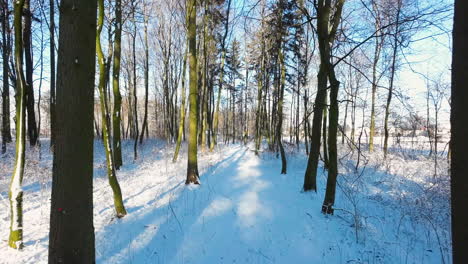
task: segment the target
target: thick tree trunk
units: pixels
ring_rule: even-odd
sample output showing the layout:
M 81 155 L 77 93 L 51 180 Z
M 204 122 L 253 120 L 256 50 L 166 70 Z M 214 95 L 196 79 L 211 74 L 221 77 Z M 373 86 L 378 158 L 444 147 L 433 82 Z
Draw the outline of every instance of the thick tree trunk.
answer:
M 99 76 L 98 87 L 100 100 L 102 124 L 103 140 L 106 156 L 108 180 L 113 192 L 114 204 L 117 217 L 124 217 L 127 213 L 123 203 L 122 195 L 120 186 L 116 177 L 115 167 L 113 158 L 114 158 L 111 147 L 110 134 L 109 130 L 110 124 L 110 120 L 109 109 L 107 101 L 107 95 L 105 87 L 106 71 L 106 64 L 102 50 L 100 38 L 104 20 L 104 0 L 98 0 L 98 19 L 96 39 L 96 50 L 99 69 Z
M 10 232 L 8 244 L 11 248 L 20 249 L 23 247 L 23 219 L 22 210 L 23 196 L 22 183 L 24 171 L 25 155 L 25 107 L 26 85 L 23 69 L 23 60 L 22 19 L 24 0 L 14 1 L 14 15 L 15 55 L 16 89 L 16 149 L 14 170 L 11 180 L 9 192 L 10 208 Z
M 53 174 L 51 204 L 49 245 L 49 263 L 95 263 L 95 246 L 93 220 L 93 121 L 96 25 L 96 0 L 84 0 L 80 1 L 62 0 L 60 4 L 60 20 L 58 61 L 57 90 L 56 140 L 54 148 Z
M 455 0 L 455 11 L 453 33 L 452 72 L 451 119 L 451 139 L 450 143 L 451 155 L 451 199 L 452 221 L 452 239 L 453 263 L 459 264 L 464 263 L 468 263 L 468 250 L 465 249 L 468 242 L 468 229 L 466 225 L 468 222 L 468 215 L 466 209 L 468 202 L 468 157 L 467 153 L 468 147 L 468 103 L 468 91 L 466 88 L 468 84 L 468 18 L 466 14 L 468 10 L 468 1 Z
M 187 0 L 187 17 L 188 21 L 187 25 L 187 36 L 189 56 L 189 103 L 190 107 L 189 116 L 189 128 L 188 151 L 188 160 L 186 184 L 199 184 L 199 178 L 197 156 L 197 148 L 198 102 L 197 58 L 196 43 L 196 0 Z
M 319 155 L 320 151 L 321 131 L 323 112 L 323 110 L 325 103 L 327 84 L 327 76 L 326 67 L 323 62 L 320 65 L 318 76 L 318 81 L 317 92 L 314 107 L 314 114 L 312 123 L 311 140 L 309 152 L 309 156 L 306 170 L 303 188 L 304 191 L 309 191 L 311 190 L 316 191 L 316 180 Z

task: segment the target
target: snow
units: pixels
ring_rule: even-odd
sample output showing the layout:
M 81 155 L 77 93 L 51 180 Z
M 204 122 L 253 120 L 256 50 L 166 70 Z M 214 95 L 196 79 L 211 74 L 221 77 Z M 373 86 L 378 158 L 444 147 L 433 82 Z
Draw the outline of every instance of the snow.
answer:
M 199 170 L 202 184 L 185 186 L 187 146 L 182 146 L 178 163 L 171 163 L 174 145 L 151 139 L 139 148 L 139 159 L 133 164 L 132 141 L 122 141 L 124 164 L 117 173 L 128 215 L 121 219 L 116 218 L 112 201 L 112 192 L 106 177 L 105 153 L 101 141 L 95 141 L 94 221 L 96 236 L 96 263 L 451 263 L 449 202 L 446 160 L 440 156 L 440 176 L 433 177 L 433 161 L 416 150 L 395 150 L 384 162 L 382 153 L 363 153 L 356 171 L 357 153 L 340 144 L 340 172 L 334 216 L 324 216 L 320 211 L 325 191 L 326 171 L 319 167 L 317 193 L 301 192 L 307 159 L 303 149 L 299 151 L 287 144 L 288 174 L 280 175 L 281 161 L 272 153 L 262 152 L 260 156 L 255 156 L 252 145 L 221 145 L 213 152 L 199 153 Z M 50 201 L 51 155 L 48 151 L 48 141 L 43 141 L 40 161 L 37 151 L 27 151 L 24 185 L 24 250 L 19 251 L 7 248 L 9 208 L 7 197 L 8 183 L 13 167 L 14 146 L 9 146 L 7 153 L 0 161 L 0 263 L 47 263 L 47 253 Z

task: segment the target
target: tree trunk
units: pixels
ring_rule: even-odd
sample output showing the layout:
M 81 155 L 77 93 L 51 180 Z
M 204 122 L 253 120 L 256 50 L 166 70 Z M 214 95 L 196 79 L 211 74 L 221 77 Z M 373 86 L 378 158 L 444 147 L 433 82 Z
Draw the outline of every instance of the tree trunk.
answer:
M 140 144 L 142 144 L 144 135 L 146 130 L 148 129 L 148 106 L 149 84 L 149 56 L 148 31 L 148 17 L 146 14 L 144 20 L 144 30 L 145 52 L 145 62 L 144 71 L 145 93 L 145 99 L 144 104 L 145 108 L 144 111 L 144 115 L 141 133 L 140 136 Z
M 123 204 L 121 189 L 116 176 L 115 168 L 111 146 L 109 127 L 110 127 L 110 119 L 107 95 L 105 87 L 106 71 L 106 64 L 102 50 L 100 38 L 103 26 L 104 16 L 104 0 L 98 0 L 98 19 L 96 39 L 96 50 L 99 68 L 99 78 L 98 87 L 100 100 L 102 124 L 103 140 L 106 156 L 108 180 L 113 192 L 114 205 L 115 207 L 117 217 L 121 218 L 127 214 L 127 213 Z
M 388 145 L 389 133 L 388 122 L 390 111 L 390 105 L 393 94 L 394 78 L 396 69 L 395 69 L 398 47 L 399 23 L 400 16 L 401 6 L 401 0 L 397 0 L 397 9 L 395 29 L 393 45 L 391 70 L 390 77 L 389 90 L 385 109 L 384 128 L 384 147 L 383 145 L 384 157 L 386 158 L 388 150 Z
M 262 116 L 263 110 L 262 112 L 263 102 L 263 81 L 264 59 L 264 43 L 262 39 L 262 47 L 261 66 L 260 71 L 258 74 L 258 78 L 257 83 L 258 81 L 257 101 L 257 105 L 256 118 L 255 125 L 256 129 L 255 140 L 255 154 L 258 155 L 260 148 L 262 139 L 263 131 L 262 132 L 263 127 L 262 125 L 264 120 L 262 120 Z
M 56 133 L 55 128 L 55 117 L 56 93 L 55 58 L 55 11 L 54 0 L 49 0 L 50 6 L 49 28 L 50 40 L 49 54 L 50 58 L 50 96 L 49 100 L 50 120 L 50 147 L 53 152 L 55 141 L 55 137 Z
M 34 97 L 33 82 L 33 61 L 32 52 L 31 29 L 31 25 L 32 15 L 30 9 L 30 0 L 25 0 L 23 10 L 24 22 L 23 41 L 25 62 L 26 74 L 26 89 L 25 93 L 26 95 L 25 100 L 27 111 L 28 133 L 30 144 L 31 146 L 35 146 L 39 137 L 38 133 L 34 107 L 35 103 Z
M 287 162 L 285 153 L 282 142 L 282 133 L 283 111 L 283 103 L 284 93 L 286 78 L 286 68 L 282 51 L 281 50 L 279 55 L 281 71 L 280 78 L 280 87 L 278 102 L 278 115 L 277 130 L 276 132 L 277 136 L 277 140 L 280 151 L 282 163 L 281 172 L 281 174 L 286 174 L 287 172 Z
M 184 53 L 183 63 L 182 74 L 182 97 L 181 102 L 179 128 L 177 141 L 175 150 L 173 158 L 173 162 L 177 161 L 183 136 L 183 134 L 185 127 L 186 105 L 186 90 L 185 86 L 186 74 L 187 49 Z
M 188 21 L 187 26 L 187 38 L 189 50 L 189 103 L 190 107 L 189 114 L 189 128 L 188 151 L 188 160 L 186 184 L 199 184 L 199 178 L 197 156 L 197 148 L 198 104 L 198 97 L 197 62 L 196 39 L 196 0 L 187 0 L 187 17 Z
M 369 143 L 369 151 L 373 153 L 374 147 L 375 125 L 375 109 L 377 89 L 378 84 L 377 75 L 377 68 L 380 57 L 381 51 L 383 44 L 383 36 L 381 33 L 377 33 L 375 40 L 374 55 L 372 67 L 372 82 L 371 109 L 371 113 Z M 379 16 L 379 12 L 376 4 L 373 1 L 373 9 L 375 13 L 375 29 L 378 30 L 381 26 Z
M 139 132 L 138 117 L 138 113 L 137 90 L 137 86 L 136 65 L 137 61 L 136 60 L 136 41 L 137 29 L 135 17 L 136 7 L 135 8 L 136 3 L 132 0 L 132 15 L 134 27 L 133 33 L 132 46 L 133 65 L 132 70 L 133 84 L 132 82 L 133 94 L 133 110 L 132 108 L 133 114 L 134 137 L 134 160 L 137 160 L 138 155 L 137 152 L 137 145 Z
M 9 71 L 9 59 L 11 50 L 8 31 L 9 27 L 9 22 L 8 1 L 4 0 L 1 4 L 2 4 L 2 48 L 3 70 L 3 75 L 2 104 L 2 153 L 6 153 L 6 144 L 12 142 L 11 132 L 10 125 L 10 110 L 9 77 L 8 79 Z
M 320 141 L 323 109 L 326 101 L 327 79 L 334 76 L 334 72 L 331 61 L 331 46 L 333 43 L 341 17 L 342 6 L 345 0 L 338 0 L 333 8 L 331 1 L 319 0 L 317 8 L 317 29 L 320 57 L 320 66 L 318 76 L 318 88 L 314 108 L 314 115 L 313 119 L 311 145 L 308 163 L 306 171 L 303 189 L 306 191 L 312 190 L 316 191 L 316 179 L 318 163 L 318 158 L 320 150 Z M 335 79 L 329 79 L 332 86 L 330 96 L 330 101 L 331 105 L 336 104 L 336 109 L 330 108 L 330 114 L 328 142 L 329 152 L 329 181 L 331 176 L 336 178 L 335 171 L 333 171 L 337 166 L 336 161 L 336 157 L 331 157 L 336 154 L 336 136 L 338 112 L 337 102 L 335 102 L 337 96 L 339 83 Z M 331 17 L 331 10 L 335 10 Z M 332 83 L 336 81 L 337 84 Z
M 73 1 L 69 0 L 60 0 L 60 20 L 58 61 L 57 90 L 56 140 L 54 147 L 53 174 L 51 204 L 49 247 L 49 263 L 95 263 L 95 251 L 93 219 L 93 119 L 96 31 L 96 0 Z
M 304 191 L 309 191 L 311 190 L 316 191 L 316 181 L 318 162 L 319 155 L 320 151 L 321 131 L 323 111 L 324 106 L 325 102 L 327 85 L 327 73 L 325 67 L 324 62 L 321 62 L 318 75 L 318 79 L 317 92 L 314 107 L 314 114 L 312 123 L 311 140 L 309 152 L 309 156 L 306 170 L 303 188 Z
M 328 109 L 328 105 L 327 107 L 328 102 L 327 98 L 328 92 L 326 92 L 325 99 L 325 106 L 323 110 L 323 117 L 322 134 L 323 154 L 324 162 L 324 166 L 327 170 L 328 168 L 329 162 L 328 158 L 327 139 L 327 124 L 328 118 L 327 120 Z
M 326 52 L 326 55 L 320 57 L 325 59 L 330 85 L 330 102 L 328 138 L 329 157 L 328 172 L 325 197 L 322 208 L 322 213 L 329 214 L 333 214 L 333 207 L 335 199 L 337 177 L 338 175 L 337 140 L 337 135 L 339 114 L 338 95 L 340 82 L 336 78 L 334 67 L 331 60 L 331 54 Z M 345 0 L 339 0 L 334 8 L 334 11 L 332 23 L 333 27 L 326 39 L 329 40 L 334 39 L 336 30 L 341 20 L 341 14 L 344 3 Z M 332 46 L 328 46 L 331 41 L 325 42 L 326 50 L 330 51 Z
M 222 87 L 224 80 L 223 73 L 224 75 L 224 68 L 226 53 L 226 43 L 225 43 L 228 35 L 229 29 L 229 19 L 231 3 L 232 0 L 228 0 L 226 18 L 225 25 L 225 29 L 222 41 L 221 42 L 221 51 L 222 49 L 221 62 L 219 82 L 218 93 L 217 99 L 216 106 L 213 118 L 214 118 L 213 124 L 214 128 L 213 139 L 211 142 L 210 151 L 213 151 L 216 144 L 217 144 L 217 140 L 219 121 L 219 108 L 221 97 Z M 190 1 L 192 0 L 188 0 L 186 1 Z
M 11 180 L 9 192 L 10 208 L 11 217 L 10 220 L 10 232 L 8 244 L 11 248 L 20 249 L 23 247 L 23 219 L 22 210 L 23 196 L 22 183 L 24 171 L 25 155 L 25 106 L 26 84 L 23 69 L 23 60 L 22 19 L 24 0 L 14 1 L 14 14 L 15 54 L 16 87 L 16 149 L 14 170 Z
M 347 120 L 348 112 L 348 106 L 349 104 L 348 95 L 346 95 L 346 99 L 345 112 L 344 120 L 342 130 L 342 144 L 344 144 L 346 135 Z
M 468 229 L 465 224 L 468 223 L 468 215 L 466 212 L 466 206 L 468 203 L 468 177 L 468 157 L 467 153 L 468 147 L 468 114 L 468 91 L 466 88 L 468 84 L 468 18 L 466 15 L 468 8 L 468 1 L 455 0 L 455 9 L 453 35 L 452 72 L 451 119 L 451 138 L 450 142 L 451 156 L 451 199 L 452 221 L 452 239 L 453 263 L 468 263 L 468 252 L 465 247 L 468 243 Z
M 339 109 L 337 97 L 340 83 L 336 79 L 333 66 L 332 67 L 331 62 L 328 67 L 331 85 L 330 96 L 329 130 L 328 136 L 329 158 L 328 170 L 328 174 L 325 197 L 322 208 L 322 212 L 326 214 L 333 214 L 333 206 L 335 201 L 336 185 L 337 178 L 338 174 L 337 153 L 337 133 L 338 127 Z
M 114 46 L 113 69 L 112 73 L 113 79 L 113 88 L 114 104 L 112 117 L 113 133 L 113 149 L 115 169 L 119 170 L 123 163 L 122 161 L 121 134 L 121 125 L 122 97 L 120 91 L 120 71 L 121 49 L 122 20 L 122 11 L 121 0 L 116 0 L 115 5 L 115 29 Z

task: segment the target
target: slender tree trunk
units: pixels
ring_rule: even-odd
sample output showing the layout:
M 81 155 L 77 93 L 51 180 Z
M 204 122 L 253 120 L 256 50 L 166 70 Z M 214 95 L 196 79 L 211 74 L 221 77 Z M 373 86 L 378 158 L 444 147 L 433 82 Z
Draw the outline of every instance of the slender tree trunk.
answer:
M 265 42 L 262 30 L 261 37 L 261 59 L 259 72 L 257 72 L 257 87 L 258 85 L 257 92 L 257 107 L 256 111 L 255 130 L 256 128 L 255 135 L 255 154 L 258 156 L 261 145 L 263 133 L 263 128 L 264 120 L 262 120 L 264 101 L 264 97 L 263 93 L 264 87 L 264 82 L 265 58 Z M 262 16 L 263 18 L 264 12 L 265 7 L 263 5 L 262 12 Z M 262 19 L 262 27 L 264 24 L 264 20 Z
M 226 18 L 225 25 L 225 29 L 222 41 L 221 42 L 221 47 L 222 53 L 221 58 L 221 62 L 219 82 L 218 93 L 215 111 L 214 114 L 214 119 L 213 124 L 214 128 L 213 139 L 211 142 L 210 151 L 213 151 L 216 144 L 217 144 L 217 140 L 219 121 L 219 108 L 221 97 L 222 88 L 224 80 L 224 68 L 226 53 L 226 40 L 228 35 L 229 29 L 229 19 L 231 3 L 232 0 L 228 0 Z M 186 1 L 190 1 L 192 0 L 188 0 Z
M 321 62 L 318 75 L 318 81 L 317 92 L 314 107 L 314 114 L 312 124 L 312 131 L 310 147 L 309 152 L 309 156 L 306 170 L 303 188 L 304 191 L 309 191 L 311 190 L 316 191 L 316 181 L 318 162 L 319 155 L 320 149 L 320 142 L 323 111 L 325 101 L 327 85 L 327 75 L 324 63 Z
M 44 34 L 42 24 L 40 26 L 41 37 L 40 52 L 40 60 L 39 64 L 40 70 L 39 76 L 38 97 L 37 111 L 38 115 L 38 121 L 37 125 L 38 137 L 37 143 L 39 152 L 39 161 L 41 158 L 41 144 L 40 140 L 41 122 L 41 94 L 43 78 L 44 64 L 43 60 L 44 42 Z
M 336 186 L 337 182 L 338 170 L 337 145 L 337 135 L 339 115 L 338 94 L 340 83 L 336 77 L 334 67 L 331 61 L 331 54 L 326 52 L 326 56 L 324 56 L 326 65 L 330 84 L 330 102 L 328 138 L 329 157 L 328 172 L 325 197 L 322 208 L 322 213 L 329 214 L 333 214 L 333 207 L 335 200 Z M 331 31 L 328 35 L 327 39 L 334 39 L 334 35 L 341 20 L 341 14 L 344 3 L 345 0 L 339 0 L 335 5 L 332 23 L 333 27 Z M 331 46 L 327 46 L 326 51 L 327 50 L 331 50 Z M 330 42 L 324 44 L 328 45 Z
M 377 89 L 378 84 L 377 75 L 377 69 L 380 57 L 382 47 L 383 43 L 383 38 L 379 32 L 375 39 L 374 56 L 373 60 L 372 69 L 372 82 L 371 109 L 371 113 L 369 143 L 369 151 L 373 153 L 374 147 L 375 125 L 375 109 Z M 373 8 L 375 13 L 375 25 L 376 29 L 380 29 L 380 22 L 379 15 L 377 7 L 375 3 L 373 3 Z
M 137 28 L 135 18 L 135 11 L 136 13 L 135 7 L 136 3 L 132 2 L 133 7 L 132 14 L 133 22 L 134 26 L 133 30 L 132 51 L 133 61 L 132 70 L 133 84 L 132 82 L 133 88 L 133 110 L 132 108 L 133 114 L 134 136 L 134 160 L 137 160 L 138 156 L 137 149 L 138 138 L 139 132 L 138 117 L 138 113 L 137 88 L 136 65 L 137 61 L 136 60 L 136 42 Z
M 140 144 L 142 144 L 144 135 L 146 130 L 148 129 L 148 106 L 149 84 L 149 54 L 148 33 L 148 17 L 149 16 L 145 15 L 144 30 L 145 52 L 145 66 L 144 71 L 145 93 L 145 99 L 144 104 L 145 106 L 143 122 L 142 128 L 140 136 Z
M 32 52 L 31 29 L 31 25 L 32 15 L 30 9 L 30 0 L 25 0 L 23 9 L 24 23 L 23 38 L 24 54 L 26 73 L 26 95 L 25 100 L 27 111 L 28 133 L 30 144 L 31 146 L 35 146 L 37 142 L 38 138 L 37 124 L 35 114 L 35 105 L 33 85 L 33 61 Z
M 107 101 L 107 94 L 105 90 L 106 68 L 106 64 L 102 50 L 100 38 L 103 26 L 104 18 L 104 0 L 98 0 L 98 18 L 96 40 L 96 49 L 99 68 L 99 77 L 98 88 L 100 96 L 100 100 L 102 124 L 103 140 L 106 156 L 108 180 L 113 192 L 114 204 L 117 217 L 124 217 L 127 213 L 123 203 L 121 190 L 116 175 L 111 145 L 109 128 L 110 126 L 110 120 L 109 109 Z
M 307 89 L 305 89 L 304 94 L 304 112 L 303 123 L 304 135 L 305 147 L 306 155 L 310 154 L 309 153 L 309 147 L 308 140 L 309 136 L 308 129 L 309 120 L 308 111 L 308 100 Z
M 197 156 L 197 142 L 198 110 L 198 98 L 197 61 L 196 38 L 196 0 L 187 0 L 187 21 L 188 19 L 187 28 L 187 36 L 189 56 L 189 103 L 190 107 L 189 116 L 189 128 L 188 151 L 188 160 L 186 184 L 199 184 L 199 178 Z
M 187 49 L 184 53 L 183 63 L 182 74 L 181 76 L 182 80 L 181 79 L 182 85 L 182 93 L 180 113 L 180 119 L 178 135 L 176 146 L 173 158 L 173 162 L 177 161 L 183 136 L 183 134 L 185 127 L 186 105 L 186 90 L 185 86 L 186 74 Z
M 328 102 L 327 98 L 328 92 L 326 92 L 325 99 L 325 106 L 323 110 L 323 117 L 322 134 L 323 154 L 324 162 L 324 166 L 327 170 L 328 168 L 329 162 L 328 158 L 327 139 L 327 124 L 328 118 L 327 120 L 328 109 L 328 105 L 327 107 Z
M 333 206 L 335 201 L 336 185 L 338 173 L 337 154 L 337 135 L 339 114 L 338 97 L 338 93 L 340 82 L 336 79 L 333 65 L 332 67 L 331 62 L 328 67 L 330 79 L 331 86 L 330 93 L 330 105 L 328 138 L 329 154 L 328 174 L 325 197 L 322 208 L 322 212 L 326 214 L 333 214 Z
M 280 151 L 282 163 L 281 172 L 281 174 L 286 174 L 287 172 L 287 162 L 284 147 L 283 149 L 282 137 L 282 133 L 283 111 L 283 105 L 284 93 L 286 78 L 286 68 L 282 51 L 280 51 L 279 57 L 281 70 L 280 79 L 280 87 L 278 102 L 278 115 L 277 130 L 276 132 L 277 136 L 277 140 Z
M 50 72 L 50 95 L 49 100 L 50 122 L 50 147 L 53 151 L 54 147 L 56 130 L 55 132 L 55 0 L 50 0 L 49 3 L 50 7 L 49 14 L 49 31 L 50 43 L 49 50 Z
M 348 95 L 346 95 L 346 98 L 345 113 L 343 125 L 342 132 L 342 143 L 343 145 L 345 141 L 346 131 L 347 124 L 348 110 L 349 101 L 348 99 Z
M 116 0 L 115 5 L 115 29 L 113 63 L 112 77 L 113 87 L 114 106 L 113 107 L 112 122 L 113 130 L 112 128 L 113 136 L 113 149 L 115 169 L 119 170 L 122 165 L 121 128 L 122 118 L 121 120 L 122 102 L 122 97 L 120 91 L 120 71 L 121 49 L 122 20 L 122 7 L 121 0 Z
M 58 60 L 57 91 L 56 139 L 54 145 L 53 173 L 51 203 L 49 246 L 49 263 L 95 263 L 95 245 L 93 221 L 93 119 L 96 31 L 96 0 L 84 0 L 80 1 L 66 0 L 60 0 L 60 20 Z
M 8 244 L 11 248 L 20 249 L 23 247 L 23 209 L 22 211 L 23 196 L 22 183 L 24 171 L 25 153 L 25 107 L 26 85 L 23 69 L 23 54 L 22 25 L 22 19 L 24 0 L 14 1 L 14 14 L 15 54 L 16 88 L 16 150 L 14 170 L 11 180 L 9 192 L 10 208 L 11 217 L 10 220 L 10 232 Z
M 214 128 L 213 139 L 211 143 L 210 150 L 211 151 L 213 151 L 217 143 L 217 139 L 219 122 L 219 109 L 221 98 L 221 94 L 224 81 L 224 68 L 226 52 L 225 50 L 222 51 L 221 60 L 221 64 L 220 69 L 218 90 L 216 106 L 214 114 L 214 119 L 213 123 Z
M 10 46 L 9 35 L 8 28 L 9 30 L 9 23 L 8 0 L 2 0 L 2 48 L 3 70 L 3 76 L 2 103 L 2 153 L 6 153 L 6 144 L 12 142 L 11 132 L 10 125 L 10 111 L 9 76 L 9 60 L 11 48 Z
M 431 130 L 430 117 L 430 103 L 429 105 L 430 89 L 429 84 L 427 84 L 427 88 L 426 105 L 426 130 L 428 138 L 430 148 L 429 152 L 429 156 L 432 156 L 433 150 L 433 146 Z
M 389 133 L 388 122 L 390 111 L 390 107 L 391 101 L 393 94 L 394 78 L 396 69 L 395 68 L 396 64 L 396 60 L 398 48 L 399 23 L 401 7 L 401 0 L 398 0 L 397 7 L 396 22 L 393 43 L 392 59 L 389 88 L 385 110 L 384 129 L 384 146 L 383 144 L 384 157 L 386 158 L 388 150 L 388 145 Z

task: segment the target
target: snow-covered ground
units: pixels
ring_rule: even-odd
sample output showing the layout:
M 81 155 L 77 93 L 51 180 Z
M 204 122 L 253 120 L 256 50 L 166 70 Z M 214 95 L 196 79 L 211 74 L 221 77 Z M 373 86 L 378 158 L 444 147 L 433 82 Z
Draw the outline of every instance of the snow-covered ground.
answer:
M 124 166 L 118 173 L 128 213 L 122 220 L 114 217 L 111 191 L 105 173 L 105 159 L 101 141 L 95 141 L 94 218 L 96 237 L 96 257 L 98 263 L 451 263 L 449 187 L 446 159 L 440 157 L 437 176 L 434 177 L 434 162 L 417 151 L 398 148 L 384 161 L 382 153 L 363 152 L 358 161 L 358 151 L 351 152 L 347 146 L 340 145 L 340 172 L 334 216 L 325 216 L 320 213 L 326 182 L 326 172 L 319 168 L 317 193 L 301 193 L 307 158 L 302 148 L 299 152 L 293 147 L 287 146 L 288 175 L 280 175 L 280 162 L 273 153 L 264 152 L 257 158 L 249 145 L 222 145 L 213 153 L 199 153 L 199 167 L 202 184 L 198 186 L 185 186 L 186 150 L 182 149 L 178 163 L 171 162 L 174 146 L 165 144 L 160 141 L 150 140 L 139 149 L 140 159 L 133 163 L 132 142 L 124 142 Z M 47 263 L 51 173 L 51 156 L 47 149 L 48 142 L 43 142 L 40 161 L 38 151 L 29 151 L 24 182 L 24 235 L 25 247 L 21 252 L 7 248 L 9 213 L 7 190 L 13 162 L 13 145 L 0 160 L 0 263 Z

